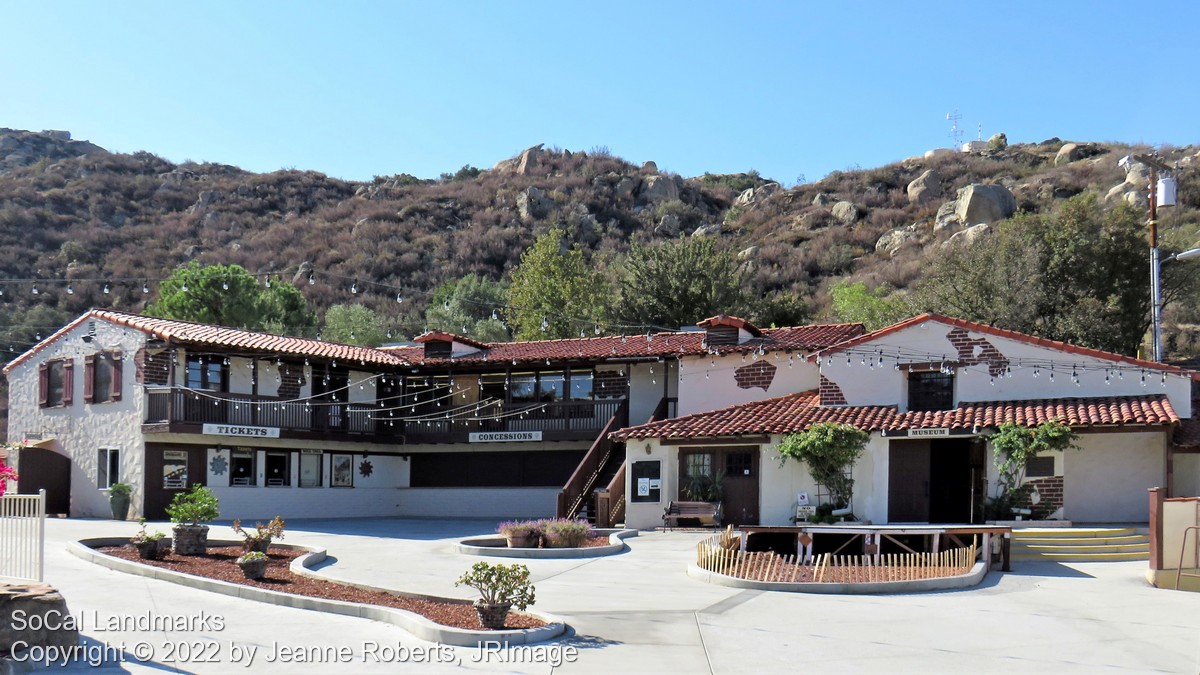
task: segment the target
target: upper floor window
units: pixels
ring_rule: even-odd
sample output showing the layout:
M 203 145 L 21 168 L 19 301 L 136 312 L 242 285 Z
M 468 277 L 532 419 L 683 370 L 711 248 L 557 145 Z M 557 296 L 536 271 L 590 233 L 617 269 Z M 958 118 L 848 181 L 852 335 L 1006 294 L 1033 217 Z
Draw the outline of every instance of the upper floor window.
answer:
M 201 356 L 189 356 L 187 360 L 186 383 L 187 388 L 226 392 L 226 369 L 218 359 L 206 359 Z
M 57 359 L 39 364 L 39 406 L 44 407 L 59 407 L 72 405 L 73 395 L 73 359 Z
M 101 352 L 85 357 L 84 400 L 89 403 L 98 403 L 121 400 L 122 376 L 121 368 L 122 364 L 122 357 L 120 352 Z
M 908 377 L 908 410 L 913 411 L 927 411 L 948 410 L 954 408 L 954 375 L 936 371 L 926 371 L 922 372 L 909 372 Z

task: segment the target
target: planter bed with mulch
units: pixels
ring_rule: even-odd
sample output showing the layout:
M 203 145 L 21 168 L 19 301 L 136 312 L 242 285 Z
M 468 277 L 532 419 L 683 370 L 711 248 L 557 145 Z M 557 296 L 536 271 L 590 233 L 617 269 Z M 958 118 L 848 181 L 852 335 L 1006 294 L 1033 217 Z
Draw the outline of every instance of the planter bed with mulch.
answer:
M 136 563 L 150 565 L 182 573 L 289 594 L 397 608 L 418 614 L 442 625 L 471 630 L 483 630 L 473 607 L 469 601 L 438 601 L 425 598 L 408 597 L 381 591 L 372 591 L 295 574 L 290 568 L 291 562 L 307 552 L 272 547 L 265 577 L 259 581 L 246 579 L 234 561 L 243 553 L 241 546 L 209 547 L 207 556 L 180 556 L 170 553 L 163 560 L 141 560 L 133 545 L 100 547 L 96 549 L 102 553 Z M 545 626 L 546 622 L 530 615 L 513 611 L 507 616 L 506 629 L 521 629 Z
M 162 561 L 140 560 L 126 538 L 84 538 L 68 546 L 68 551 L 77 557 L 114 570 L 192 587 L 207 591 L 275 605 L 356 617 L 393 624 L 423 640 L 452 646 L 475 647 L 485 643 L 506 646 L 538 643 L 560 637 L 569 630 L 565 623 L 543 614 L 512 612 L 507 627 L 499 630 L 486 630 L 480 626 L 471 601 L 410 593 L 344 582 L 332 582 L 318 577 L 310 568 L 327 560 L 326 549 L 292 544 L 272 544 L 267 577 L 259 582 L 247 581 L 233 562 L 242 551 L 240 541 L 209 541 L 209 556 L 195 560 L 170 555 Z

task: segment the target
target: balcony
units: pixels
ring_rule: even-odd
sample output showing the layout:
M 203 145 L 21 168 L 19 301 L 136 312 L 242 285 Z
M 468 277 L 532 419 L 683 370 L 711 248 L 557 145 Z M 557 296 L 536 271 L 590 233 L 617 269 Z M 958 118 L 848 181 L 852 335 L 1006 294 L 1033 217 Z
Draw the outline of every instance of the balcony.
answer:
M 201 433 L 204 424 L 217 424 L 274 428 L 285 438 L 324 440 L 355 440 L 394 444 L 468 443 L 472 432 L 541 432 L 541 441 L 592 440 L 620 408 L 623 400 L 575 401 L 538 404 L 538 409 L 530 409 L 530 404 L 507 404 L 500 409 L 487 411 L 494 419 L 472 420 L 421 419 L 405 421 L 397 410 L 392 420 L 389 412 L 373 405 L 285 402 L 273 398 L 221 393 L 219 400 L 189 390 L 147 387 L 146 424 L 149 431 L 181 433 Z M 628 421 L 620 418 L 618 429 Z

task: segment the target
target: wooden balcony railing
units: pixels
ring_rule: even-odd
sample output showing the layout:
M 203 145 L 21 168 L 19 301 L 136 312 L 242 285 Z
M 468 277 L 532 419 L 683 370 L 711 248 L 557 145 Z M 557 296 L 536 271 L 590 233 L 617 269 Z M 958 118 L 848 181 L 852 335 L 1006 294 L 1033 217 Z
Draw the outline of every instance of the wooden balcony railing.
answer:
M 609 528 L 623 521 L 625 515 L 626 495 L 626 470 L 627 466 L 624 460 L 624 447 L 622 443 L 619 452 L 621 464 L 608 485 L 597 491 L 596 500 L 596 527 Z M 676 413 L 677 399 L 664 397 L 659 402 L 647 423 L 675 417 Z
M 540 404 L 512 403 L 487 411 L 496 418 L 475 420 L 445 419 L 423 416 L 416 420 L 401 418 L 397 410 L 395 419 L 388 411 L 388 407 L 362 403 L 332 404 L 328 401 L 284 402 L 274 398 L 222 393 L 209 395 L 185 389 L 147 388 L 146 422 L 200 425 L 207 423 L 273 427 L 285 432 L 356 436 L 375 436 L 387 441 L 403 437 L 409 443 L 442 443 L 467 442 L 471 432 L 524 431 L 540 431 L 544 440 L 569 440 L 593 438 L 614 416 L 618 416 L 619 428 L 626 423 L 625 402 L 619 400 L 552 402 Z M 411 417 L 422 413 L 404 412 Z

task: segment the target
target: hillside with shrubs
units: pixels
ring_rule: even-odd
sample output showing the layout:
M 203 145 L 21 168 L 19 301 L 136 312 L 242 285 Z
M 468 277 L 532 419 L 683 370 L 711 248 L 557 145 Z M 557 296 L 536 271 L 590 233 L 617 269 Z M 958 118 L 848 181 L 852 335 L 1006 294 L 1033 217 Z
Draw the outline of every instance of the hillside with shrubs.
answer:
M 147 152 L 120 154 L 45 134 L 0 129 L 0 281 L 0 328 L 9 358 L 89 306 L 140 312 L 156 299 L 158 282 L 185 263 L 240 265 L 263 281 L 295 284 L 318 317 L 335 304 L 367 305 L 397 338 L 415 336 L 429 325 L 428 313 L 438 286 L 470 275 L 507 282 L 525 250 L 552 227 L 564 231 L 564 249 L 577 245 L 592 267 L 613 280 L 620 276 L 630 249 L 686 238 L 709 238 L 744 266 L 751 302 L 744 311 L 763 324 L 859 317 L 838 304 L 832 289 L 855 288 L 869 302 L 889 303 L 894 311 L 954 309 L 934 306 L 913 291 L 956 249 L 970 246 L 987 232 L 953 213 L 968 186 L 1002 186 L 1011 197 L 1011 213 L 987 216 L 986 229 L 1009 217 L 1052 217 L 1064 203 L 1083 199 L 1106 213 L 1124 209 L 1144 223 L 1144 187 L 1145 177 L 1117 166 L 1121 156 L 1153 149 L 1116 143 L 1068 143 L 1058 139 L 1010 146 L 1000 138 L 979 152 L 921 155 L 878 168 L 838 170 L 814 182 L 786 186 L 754 172 L 683 177 L 659 171 L 652 161 L 638 167 L 600 148 L 582 152 L 536 146 L 485 170 L 468 166 L 432 180 L 401 173 L 363 182 L 340 180 L 315 171 L 284 170 L 259 174 L 222 164 L 172 163 Z M 1190 148 L 1157 148 L 1164 162 L 1178 166 L 1179 206 L 1159 217 L 1165 247 L 1175 251 L 1200 245 L 1200 157 Z M 1173 358 L 1186 358 L 1200 352 L 1189 326 L 1200 322 L 1193 289 L 1183 287 L 1168 310 Z

